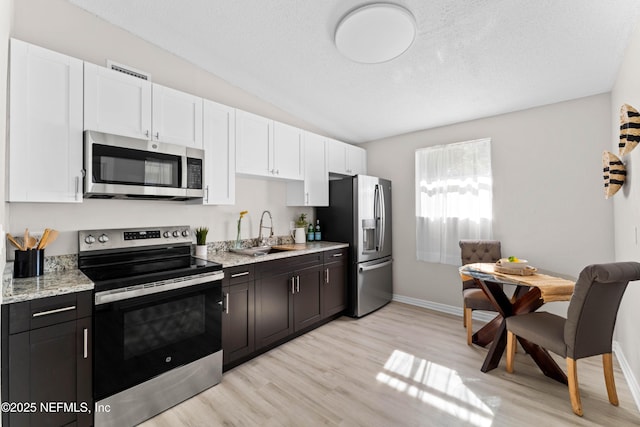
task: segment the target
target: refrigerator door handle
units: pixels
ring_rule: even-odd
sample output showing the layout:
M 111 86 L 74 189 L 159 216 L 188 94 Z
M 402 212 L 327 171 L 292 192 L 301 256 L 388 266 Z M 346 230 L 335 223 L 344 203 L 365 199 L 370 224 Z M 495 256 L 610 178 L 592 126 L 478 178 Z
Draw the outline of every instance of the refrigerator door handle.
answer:
M 383 191 L 382 185 L 378 185 L 379 201 L 379 212 L 380 220 L 379 225 L 380 231 L 379 246 L 378 251 L 382 252 L 384 250 L 385 236 L 385 229 L 386 217 L 385 219 L 386 206 L 384 194 L 384 189 Z
M 373 210 L 375 226 L 374 245 L 374 251 L 379 252 L 381 247 L 380 242 L 381 237 L 380 234 L 380 187 L 377 183 L 374 187 L 374 203 Z
M 385 267 L 392 264 L 392 260 L 390 260 L 385 262 L 373 265 L 374 266 L 360 266 L 359 269 L 360 272 L 364 272 L 374 270 L 376 269 Z

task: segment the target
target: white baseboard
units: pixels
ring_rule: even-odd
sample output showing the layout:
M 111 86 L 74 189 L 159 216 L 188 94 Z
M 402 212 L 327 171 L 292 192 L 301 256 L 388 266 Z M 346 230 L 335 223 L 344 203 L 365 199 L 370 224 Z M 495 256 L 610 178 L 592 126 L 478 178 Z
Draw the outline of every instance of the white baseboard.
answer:
M 393 301 L 404 303 L 445 313 L 462 317 L 463 315 L 463 311 L 462 307 L 453 306 L 415 298 L 394 294 L 393 297 Z M 474 320 L 489 322 L 495 317 L 495 313 L 474 310 L 472 315 Z
M 628 385 L 635 403 L 640 411 L 640 384 L 633 373 L 618 342 L 614 340 L 613 345 L 613 350 L 620 365 L 621 370 Z M 393 301 L 404 303 L 444 313 L 462 317 L 463 313 L 462 307 L 452 306 L 435 302 L 394 294 Z M 473 319 L 488 322 L 495 317 L 495 313 L 485 312 L 481 312 L 473 310 Z
M 640 412 L 640 384 L 636 378 L 623 352 L 621 347 L 618 342 L 614 340 L 613 343 L 613 351 L 615 354 L 626 381 L 630 389 L 633 398 Z

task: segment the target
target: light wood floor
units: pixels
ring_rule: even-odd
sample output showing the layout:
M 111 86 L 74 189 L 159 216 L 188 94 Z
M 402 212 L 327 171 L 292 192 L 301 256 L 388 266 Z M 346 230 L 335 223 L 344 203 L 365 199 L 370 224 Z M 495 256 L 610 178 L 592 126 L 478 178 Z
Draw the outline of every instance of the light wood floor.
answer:
M 499 368 L 484 375 L 479 369 L 488 350 L 475 346 L 467 346 L 461 318 L 395 302 L 359 320 L 342 317 L 225 373 L 221 383 L 145 422 L 144 427 L 205 426 L 478 426 L 640 426 L 640 415 L 615 358 L 614 364 L 620 407 L 608 404 L 600 357 L 578 360 L 578 370 L 584 417 L 577 417 L 572 412 L 566 386 L 545 377 L 523 352 L 517 353 L 514 374 L 506 374 L 504 358 Z M 560 366 L 565 368 L 564 360 L 559 359 Z

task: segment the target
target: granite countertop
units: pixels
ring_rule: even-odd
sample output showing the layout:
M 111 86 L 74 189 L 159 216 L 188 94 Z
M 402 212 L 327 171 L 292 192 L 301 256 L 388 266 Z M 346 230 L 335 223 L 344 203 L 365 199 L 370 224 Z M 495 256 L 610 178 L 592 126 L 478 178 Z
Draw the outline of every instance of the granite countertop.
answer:
M 2 304 L 7 304 L 76 292 L 94 289 L 94 283 L 77 268 L 67 268 L 51 271 L 45 270 L 45 275 L 28 278 L 13 278 L 13 262 L 7 262 L 3 275 L 2 292 Z M 348 247 L 347 243 L 328 242 L 322 241 L 291 245 L 279 245 L 290 247 L 294 249 L 258 256 L 249 256 L 223 251 L 209 253 L 206 259 L 222 264 L 224 268 L 269 261 Z
M 207 260 L 222 264 L 224 268 L 256 263 L 286 258 L 336 249 L 349 247 L 347 243 L 319 241 L 321 242 L 309 242 L 305 244 L 289 245 L 274 245 L 277 246 L 292 246 L 296 249 L 280 252 L 270 253 L 265 255 L 255 256 L 250 256 L 223 251 L 208 253 Z
M 3 275 L 2 294 L 2 304 L 6 304 L 65 294 L 90 290 L 94 288 L 94 283 L 77 268 L 46 272 L 41 276 L 26 278 L 13 278 L 13 262 L 7 262 L 5 268 Z

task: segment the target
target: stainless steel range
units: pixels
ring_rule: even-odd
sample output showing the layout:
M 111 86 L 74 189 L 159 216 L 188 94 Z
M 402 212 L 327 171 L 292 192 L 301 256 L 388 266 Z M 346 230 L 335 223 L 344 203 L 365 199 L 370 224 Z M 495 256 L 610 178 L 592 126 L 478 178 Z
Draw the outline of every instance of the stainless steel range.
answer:
M 191 256 L 192 237 L 189 226 L 106 230 L 88 230 L 79 232 L 79 267 L 95 284 L 94 311 L 94 353 L 93 386 L 96 405 L 95 426 L 132 426 L 220 382 L 222 375 L 221 329 L 222 297 L 221 287 L 224 274 L 221 265 Z

